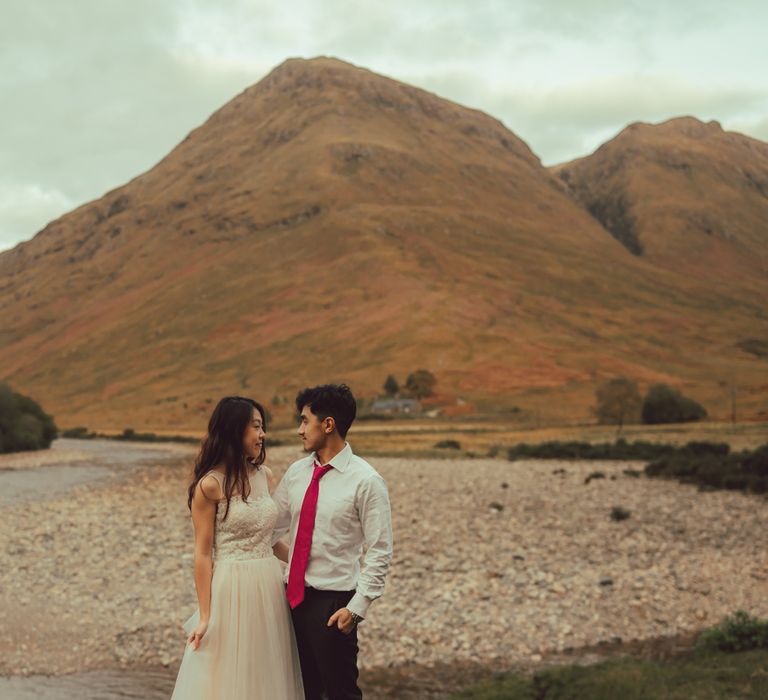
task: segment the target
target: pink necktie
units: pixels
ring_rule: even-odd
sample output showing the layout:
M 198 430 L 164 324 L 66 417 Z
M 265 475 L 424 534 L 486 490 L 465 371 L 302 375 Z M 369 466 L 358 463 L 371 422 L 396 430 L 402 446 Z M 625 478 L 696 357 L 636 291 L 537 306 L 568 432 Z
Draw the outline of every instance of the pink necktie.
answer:
M 294 608 L 303 601 L 305 589 L 305 573 L 310 554 L 319 490 L 319 480 L 333 467 L 329 465 L 321 466 L 315 461 L 313 476 L 304 497 L 300 514 L 296 537 L 291 560 L 286 594 L 290 607 Z

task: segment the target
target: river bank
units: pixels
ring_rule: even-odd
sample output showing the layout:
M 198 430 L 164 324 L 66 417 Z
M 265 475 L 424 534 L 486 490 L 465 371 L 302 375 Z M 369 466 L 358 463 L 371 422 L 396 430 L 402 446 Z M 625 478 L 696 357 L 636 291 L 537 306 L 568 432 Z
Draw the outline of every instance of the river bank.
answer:
M 372 461 L 388 482 L 393 506 L 396 552 L 384 597 L 374 605 L 360 632 L 362 679 L 395 672 L 407 686 L 407 668 L 475 667 L 484 669 L 525 668 L 576 648 L 689 633 L 712 624 L 737 609 L 768 617 L 768 557 L 761 535 L 768 525 L 768 500 L 731 492 L 700 493 L 692 486 L 629 476 L 625 471 L 642 465 L 623 462 L 508 461 L 496 459 L 420 460 L 381 458 Z M 0 508 L 0 613 L 4 633 L 0 639 L 0 675 L 61 674 L 113 669 L 167 668 L 171 677 L 183 651 L 181 624 L 196 606 L 192 578 L 192 533 L 184 494 L 194 448 L 174 445 L 181 452 L 145 462 L 130 456 L 145 446 L 117 443 L 119 453 L 133 467 L 46 497 L 27 498 Z M 278 476 L 301 453 L 293 447 L 272 448 L 268 461 Z M 630 517 L 617 523 L 609 515 L 616 505 L 628 510 Z M 606 477 L 585 482 L 588 474 L 599 469 Z

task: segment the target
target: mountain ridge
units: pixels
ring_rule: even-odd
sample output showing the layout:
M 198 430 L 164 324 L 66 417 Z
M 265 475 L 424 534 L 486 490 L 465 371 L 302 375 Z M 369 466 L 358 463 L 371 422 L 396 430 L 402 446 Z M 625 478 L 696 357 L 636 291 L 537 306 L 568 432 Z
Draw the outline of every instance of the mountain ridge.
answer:
M 422 365 L 436 372 L 441 390 L 458 393 L 492 410 L 515 404 L 539 413 L 543 407 L 557 419 L 588 416 L 596 381 L 621 372 L 647 383 L 664 380 L 687 388 L 703 400 L 722 394 L 721 382 L 736 377 L 753 387 L 761 366 L 754 356 L 732 347 L 764 323 L 751 276 L 722 290 L 660 262 L 631 254 L 585 207 L 559 169 L 546 169 L 523 141 L 490 116 L 342 62 L 326 58 L 286 62 L 218 110 L 150 170 L 48 225 L 31 241 L 0 255 L 0 358 L 4 376 L 48 405 L 64 426 L 82 422 L 94 428 L 153 428 L 196 423 L 216 395 L 252 390 L 263 396 L 289 396 L 301 385 L 331 379 L 350 381 L 363 396 L 374 395 L 390 372 L 402 377 Z M 712 347 L 688 361 L 680 354 L 704 337 Z M 750 404 L 758 411 L 765 382 Z M 573 180 L 580 180 L 581 167 L 570 165 Z M 728 309 L 729 318 L 721 321 L 718 309 Z

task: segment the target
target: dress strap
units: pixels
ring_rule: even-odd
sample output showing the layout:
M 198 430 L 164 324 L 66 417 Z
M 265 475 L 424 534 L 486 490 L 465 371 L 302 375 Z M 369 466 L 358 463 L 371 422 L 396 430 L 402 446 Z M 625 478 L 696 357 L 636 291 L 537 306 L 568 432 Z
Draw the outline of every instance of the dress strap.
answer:
M 257 469 L 250 479 L 252 491 L 252 497 L 268 495 L 269 493 L 269 487 L 265 467 L 262 466 L 258 469 Z
M 224 491 L 224 484 L 225 476 L 219 472 L 215 470 L 210 470 L 203 478 L 209 475 L 213 476 L 217 481 L 223 493 Z

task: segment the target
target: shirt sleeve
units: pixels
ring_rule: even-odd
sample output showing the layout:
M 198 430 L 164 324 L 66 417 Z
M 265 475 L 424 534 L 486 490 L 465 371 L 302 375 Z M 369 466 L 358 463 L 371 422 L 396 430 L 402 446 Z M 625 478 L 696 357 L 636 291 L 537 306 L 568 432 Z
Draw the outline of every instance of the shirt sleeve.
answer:
M 285 473 L 277 487 L 273 493 L 272 498 L 277 507 L 277 517 L 272 536 L 272 546 L 289 531 L 291 522 L 291 516 L 288 479 L 291 469 L 290 467 Z
M 386 484 L 378 474 L 365 483 L 361 489 L 358 509 L 367 550 L 362 565 L 355 594 L 346 607 L 352 612 L 365 618 L 369 605 L 382 594 L 386 575 L 391 562 L 393 550 L 393 540 L 390 503 Z

